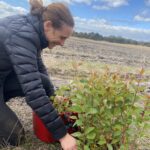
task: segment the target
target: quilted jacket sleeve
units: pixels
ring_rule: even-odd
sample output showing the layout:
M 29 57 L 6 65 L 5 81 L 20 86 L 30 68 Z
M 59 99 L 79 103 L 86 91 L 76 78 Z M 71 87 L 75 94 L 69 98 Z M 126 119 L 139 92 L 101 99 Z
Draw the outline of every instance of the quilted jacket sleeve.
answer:
M 22 34 L 19 33 L 19 35 L 16 34 L 11 36 L 5 43 L 7 51 L 14 69 L 16 73 L 21 86 L 26 98 L 26 102 L 41 119 L 48 129 L 53 135 L 55 139 L 59 139 L 63 137 L 66 133 L 67 132 L 64 124 L 60 117 L 59 117 L 57 112 L 50 101 L 44 89 L 41 81 L 40 74 L 38 69 L 37 56 L 37 50 L 33 40 L 31 40 L 35 37 L 29 38 L 28 37 L 32 36 L 30 33 Z

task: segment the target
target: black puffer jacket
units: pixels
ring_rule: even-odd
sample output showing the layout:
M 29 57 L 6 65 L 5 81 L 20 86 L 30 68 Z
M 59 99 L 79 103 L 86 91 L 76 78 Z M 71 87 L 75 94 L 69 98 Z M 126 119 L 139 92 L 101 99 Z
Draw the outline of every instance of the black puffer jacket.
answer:
M 42 49 L 47 47 L 48 43 L 44 35 L 43 25 L 41 20 L 39 17 L 30 15 L 24 15 L 20 16 L 20 15 L 8 17 L 0 20 L 0 86 L 3 86 L 3 83 L 7 75 L 13 70 L 14 70 L 16 74 L 25 96 L 27 104 L 33 109 L 42 120 L 48 129 L 54 136 L 55 139 L 59 139 L 63 137 L 66 133 L 66 129 L 63 122 L 54 108 L 48 97 L 42 84 L 40 76 L 40 71 L 46 74 L 46 70 L 43 65 L 40 54 Z

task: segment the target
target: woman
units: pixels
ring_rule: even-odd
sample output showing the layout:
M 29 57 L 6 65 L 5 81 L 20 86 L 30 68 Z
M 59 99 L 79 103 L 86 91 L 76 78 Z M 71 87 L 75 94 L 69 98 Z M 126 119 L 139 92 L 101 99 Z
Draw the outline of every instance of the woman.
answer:
M 72 136 L 67 133 L 65 126 L 49 99 L 49 95 L 50 96 L 54 94 L 54 89 L 52 83 L 51 83 L 45 68 L 42 62 L 41 55 L 41 50 L 47 47 L 51 49 L 52 48 L 57 45 L 63 45 L 65 41 L 73 32 L 74 22 L 70 12 L 66 6 L 60 3 L 53 3 L 44 8 L 41 1 L 35 0 L 30 0 L 31 8 L 30 14 L 13 16 L 4 18 L 0 22 L 0 145 L 6 144 L 17 145 L 23 141 L 24 137 L 24 131 L 22 126 L 20 122 L 14 112 L 8 107 L 6 103 L 10 98 L 18 96 L 25 96 L 27 104 L 31 107 L 34 112 L 39 116 L 49 131 L 53 134 L 54 138 L 60 141 L 61 145 L 64 150 L 77 150 L 76 141 Z

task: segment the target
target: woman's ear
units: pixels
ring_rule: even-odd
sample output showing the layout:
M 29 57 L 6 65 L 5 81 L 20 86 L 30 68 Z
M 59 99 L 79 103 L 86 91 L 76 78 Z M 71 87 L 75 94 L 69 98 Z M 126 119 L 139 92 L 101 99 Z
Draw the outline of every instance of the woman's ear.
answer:
M 45 21 L 44 24 L 44 31 L 47 32 L 52 28 L 52 22 L 50 21 Z

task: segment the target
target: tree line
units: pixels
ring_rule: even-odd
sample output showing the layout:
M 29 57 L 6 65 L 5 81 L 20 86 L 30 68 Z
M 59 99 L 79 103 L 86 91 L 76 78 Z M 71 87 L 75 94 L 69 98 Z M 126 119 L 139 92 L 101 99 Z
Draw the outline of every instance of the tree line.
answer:
M 148 42 L 142 42 L 130 39 L 124 38 L 120 36 L 113 36 L 113 35 L 106 37 L 107 36 L 103 36 L 98 33 L 90 32 L 91 33 L 81 32 L 75 32 L 74 31 L 73 36 L 82 38 L 91 39 L 99 41 L 106 41 L 115 43 L 128 44 L 140 45 L 149 46 L 150 48 L 150 43 Z

